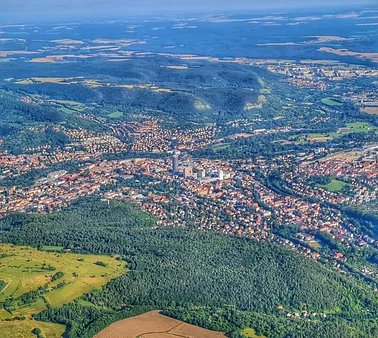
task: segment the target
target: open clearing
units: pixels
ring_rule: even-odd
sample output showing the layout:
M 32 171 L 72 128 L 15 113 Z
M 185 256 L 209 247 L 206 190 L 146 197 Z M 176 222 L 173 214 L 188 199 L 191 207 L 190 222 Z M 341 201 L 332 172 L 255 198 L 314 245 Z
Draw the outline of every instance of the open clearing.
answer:
M 264 336 L 260 336 L 256 335 L 255 331 L 254 330 L 250 328 L 247 328 L 245 329 L 241 332 L 244 337 L 247 338 L 267 338 Z
M 96 335 L 95 338 L 176 338 L 222 338 L 226 337 L 223 333 L 212 331 L 182 322 L 163 315 L 159 313 L 161 311 L 153 311 L 134 317 L 122 320 L 112 324 Z
M 367 133 L 374 130 L 378 130 L 378 128 L 372 125 L 367 122 L 356 122 L 352 123 L 348 123 L 346 128 L 341 128 L 337 131 L 332 133 L 326 134 L 310 134 L 308 135 L 311 140 L 320 141 L 324 141 L 344 136 L 351 133 Z
M 323 100 L 322 98 L 322 103 L 329 106 L 342 106 L 342 103 L 335 101 L 330 98 L 324 98 Z
M 342 189 L 348 184 L 342 181 L 336 180 L 332 180 L 329 184 L 325 185 L 318 185 L 318 187 L 323 188 L 331 192 L 337 192 L 342 190 Z
M 347 124 L 347 128 L 340 128 L 336 133 L 332 133 L 329 135 L 333 138 L 338 137 L 348 134 L 358 132 L 363 133 L 367 133 L 373 130 L 377 130 L 377 128 L 367 122 L 353 122 L 355 123 L 351 123 Z
M 117 260 L 113 257 L 106 256 L 64 253 L 40 251 L 33 248 L 22 246 L 16 246 L 8 244 L 0 244 L 0 280 L 4 280 L 7 285 L 0 294 L 0 302 L 9 297 L 17 298 L 27 292 L 32 291 L 47 284 L 47 293 L 43 294 L 45 302 L 41 296 L 35 301 L 26 305 L 20 306 L 14 301 L 11 306 L 12 316 L 30 316 L 46 309 L 45 300 L 51 307 L 56 307 L 72 301 L 77 298 L 86 293 L 105 284 L 112 279 L 126 272 L 125 263 Z M 63 276 L 52 282 L 52 276 L 58 272 L 64 272 Z M 10 313 L 4 311 L 0 313 L 0 319 L 9 318 Z M 66 283 L 61 287 L 53 289 L 52 288 L 63 282 Z M 106 266 L 97 265 L 96 262 L 103 262 Z
M 119 111 L 118 111 L 108 114 L 108 117 L 111 118 L 119 118 L 123 116 L 123 112 Z
M 0 322 L 0 331 L 2 337 L 23 338 L 36 338 L 36 335 L 32 333 L 33 329 L 38 328 L 41 330 L 43 337 L 54 338 L 62 337 L 65 330 L 65 325 L 37 321 L 33 320 L 25 320 L 23 321 L 14 321 Z

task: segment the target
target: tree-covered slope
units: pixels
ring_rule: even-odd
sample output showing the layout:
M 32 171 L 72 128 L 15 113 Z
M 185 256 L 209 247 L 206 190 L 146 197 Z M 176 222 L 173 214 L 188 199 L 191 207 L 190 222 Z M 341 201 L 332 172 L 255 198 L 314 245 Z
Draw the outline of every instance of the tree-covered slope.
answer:
M 90 200 L 79 202 L 63 211 L 46 215 L 13 215 L 1 221 L 0 241 L 18 244 L 63 246 L 77 252 L 119 254 L 127 261 L 130 272 L 113 280 L 100 290 L 92 292 L 82 298 L 95 306 L 89 308 L 81 304 L 67 305 L 60 309 L 52 309 L 38 315 L 39 319 L 57 321 L 77 328 L 70 333 L 72 337 L 81 336 L 81 332 L 93 329 L 102 316 L 119 316 L 119 310 L 123 304 L 167 309 L 171 307 L 211 306 L 222 307 L 227 305 L 243 311 L 276 314 L 280 305 L 289 311 L 299 311 L 305 310 L 332 314 L 333 319 L 341 316 L 374 318 L 377 299 L 372 290 L 313 261 L 288 250 L 268 243 L 260 243 L 246 239 L 226 236 L 220 234 L 179 228 L 154 229 L 154 219 L 121 202 L 105 202 Z

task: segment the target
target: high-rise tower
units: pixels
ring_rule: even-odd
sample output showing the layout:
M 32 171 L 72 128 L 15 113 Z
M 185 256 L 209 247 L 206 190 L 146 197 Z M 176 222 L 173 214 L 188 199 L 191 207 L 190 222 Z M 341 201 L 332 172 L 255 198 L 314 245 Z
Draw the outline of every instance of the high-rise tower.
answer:
M 172 159 L 172 170 L 173 174 L 174 174 L 178 173 L 179 161 L 179 156 L 180 152 L 176 150 L 177 151 L 174 151 Z

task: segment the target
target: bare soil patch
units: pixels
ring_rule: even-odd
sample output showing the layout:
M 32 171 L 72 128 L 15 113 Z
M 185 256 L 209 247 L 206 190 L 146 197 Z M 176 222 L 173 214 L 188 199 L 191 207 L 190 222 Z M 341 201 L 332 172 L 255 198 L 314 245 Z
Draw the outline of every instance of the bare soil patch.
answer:
M 227 337 L 223 333 L 212 331 L 188 324 L 182 322 L 160 314 L 160 311 L 156 310 L 134 317 L 122 320 L 112 324 L 96 335 L 95 338 L 174 338 L 178 337 L 185 338 L 223 338 Z

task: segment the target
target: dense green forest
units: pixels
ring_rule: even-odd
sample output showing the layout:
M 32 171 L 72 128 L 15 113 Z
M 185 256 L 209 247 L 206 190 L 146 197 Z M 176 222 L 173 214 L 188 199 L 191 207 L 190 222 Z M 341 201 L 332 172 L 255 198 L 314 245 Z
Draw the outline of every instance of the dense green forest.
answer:
M 245 338 L 245 335 L 241 333 L 244 328 L 253 327 L 257 334 L 277 338 L 305 338 L 309 337 L 318 338 L 330 337 L 337 338 L 353 338 L 378 337 L 378 326 L 367 320 L 360 320 L 358 324 L 350 322 L 346 320 L 326 320 L 328 321 L 291 319 L 247 311 L 241 311 L 229 306 L 225 306 L 221 308 L 209 307 L 201 308 L 179 307 L 172 307 L 168 308 L 163 312 L 167 315 L 178 319 L 187 322 L 213 330 L 229 332 L 229 338 Z
M 279 327 L 287 325 L 288 329 L 280 337 L 292 337 L 293 332 L 299 333 L 294 337 L 320 337 L 318 333 L 307 335 L 313 327 L 315 332 L 325 332 L 324 337 L 353 337 L 366 337 L 365 333 L 374 329 L 376 324 L 378 299 L 372 290 L 363 283 L 341 275 L 324 266 L 281 247 L 266 243 L 261 243 L 242 238 L 226 236 L 216 233 L 180 228 L 156 228 L 153 218 L 124 203 L 115 201 L 107 202 L 91 199 L 79 201 L 65 210 L 46 215 L 13 214 L 0 222 L 0 242 L 40 247 L 47 245 L 61 246 L 74 252 L 106 254 L 119 254 L 127 263 L 129 272 L 111 281 L 104 287 L 81 297 L 91 306 L 75 302 L 56 309 L 49 309 L 37 315 L 38 319 L 62 323 L 68 325 L 68 337 L 88 337 L 113 321 L 128 316 L 128 312 L 143 306 L 170 311 L 177 317 L 209 327 L 214 320 L 212 315 L 197 318 L 198 313 L 189 311 L 193 307 L 214 307 L 223 308 L 226 331 L 237 333 L 244 325 L 252 325 L 261 333 L 274 338 Z M 319 313 L 327 313 L 327 317 L 309 323 L 304 318 L 293 322 L 278 311 L 280 305 L 290 312 L 312 311 Z M 248 319 L 240 324 L 235 324 L 227 311 L 227 305 L 242 313 Z M 127 310 L 122 310 L 122 304 L 127 304 Z M 343 331 L 350 334 L 342 336 Z

